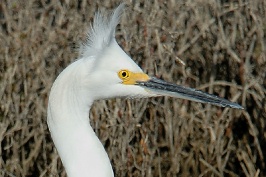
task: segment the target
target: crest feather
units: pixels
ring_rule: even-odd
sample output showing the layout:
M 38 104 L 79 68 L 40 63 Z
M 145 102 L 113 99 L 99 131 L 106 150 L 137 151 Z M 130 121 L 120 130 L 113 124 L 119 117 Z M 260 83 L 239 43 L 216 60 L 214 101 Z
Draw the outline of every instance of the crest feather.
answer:
M 80 51 L 81 57 L 87 57 L 96 56 L 104 51 L 104 49 L 110 45 L 115 38 L 115 30 L 117 25 L 119 24 L 121 15 L 126 4 L 122 3 L 109 15 L 107 15 L 101 11 L 98 11 L 95 15 L 93 22 L 93 23 L 90 27 L 90 31 L 88 32 L 86 42 L 80 47 Z

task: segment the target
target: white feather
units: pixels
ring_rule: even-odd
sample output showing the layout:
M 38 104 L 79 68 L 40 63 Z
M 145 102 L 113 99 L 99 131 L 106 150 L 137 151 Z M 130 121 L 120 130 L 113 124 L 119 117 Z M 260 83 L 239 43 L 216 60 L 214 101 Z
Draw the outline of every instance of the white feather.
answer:
M 115 30 L 120 18 L 124 4 L 122 4 L 107 18 L 99 12 L 95 15 L 93 26 L 88 36 L 87 42 L 81 49 L 82 57 L 71 64 L 61 72 L 55 81 L 51 89 L 48 105 L 47 123 L 53 140 L 67 173 L 68 177 L 113 177 L 113 172 L 111 164 L 107 154 L 104 148 L 92 128 L 89 122 L 89 111 L 91 106 L 95 100 L 112 98 L 117 97 L 135 96 L 148 94 L 145 89 L 137 86 L 127 86 L 123 85 L 117 73 L 122 69 L 126 68 L 132 71 L 138 72 L 142 71 L 124 51 L 119 46 L 115 40 Z
M 90 26 L 90 30 L 87 35 L 87 39 L 85 44 L 84 44 L 80 47 L 80 51 L 81 57 L 88 57 L 93 56 L 97 57 L 100 53 L 101 55 L 105 49 L 105 48 L 109 47 L 111 43 L 115 41 L 115 30 L 117 25 L 119 24 L 121 15 L 126 4 L 122 3 L 109 15 L 106 15 L 104 12 L 100 11 L 96 12 L 93 22 L 93 25 Z

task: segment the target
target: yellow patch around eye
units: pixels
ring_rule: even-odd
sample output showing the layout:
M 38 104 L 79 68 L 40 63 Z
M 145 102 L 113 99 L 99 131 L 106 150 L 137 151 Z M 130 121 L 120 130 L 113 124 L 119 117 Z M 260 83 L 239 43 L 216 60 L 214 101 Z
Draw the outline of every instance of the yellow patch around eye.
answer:
M 134 85 L 139 81 L 148 81 L 150 78 L 147 74 L 143 73 L 135 73 L 125 69 L 126 70 L 120 70 L 118 73 L 119 78 L 121 79 L 123 84 L 128 85 Z

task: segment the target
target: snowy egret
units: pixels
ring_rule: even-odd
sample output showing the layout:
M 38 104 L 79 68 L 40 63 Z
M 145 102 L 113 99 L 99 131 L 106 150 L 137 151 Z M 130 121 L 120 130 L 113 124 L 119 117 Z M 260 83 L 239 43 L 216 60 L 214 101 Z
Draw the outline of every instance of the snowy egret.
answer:
M 132 98 L 139 97 L 168 96 L 186 99 L 204 103 L 208 103 L 224 107 L 243 109 L 241 106 L 228 100 L 193 89 L 174 84 L 149 76 L 143 72 L 141 68 L 120 48 L 115 39 L 115 29 L 119 21 L 124 5 L 120 4 L 108 18 L 100 13 L 96 13 L 90 32 L 88 34 L 88 40 L 81 48 L 81 57 L 62 71 L 53 84 L 49 98 L 47 119 L 50 132 L 63 164 L 69 177 L 113 177 L 113 171 L 107 154 L 103 146 L 94 132 L 88 120 L 90 108 L 94 100 L 105 99 L 119 97 L 127 97 Z

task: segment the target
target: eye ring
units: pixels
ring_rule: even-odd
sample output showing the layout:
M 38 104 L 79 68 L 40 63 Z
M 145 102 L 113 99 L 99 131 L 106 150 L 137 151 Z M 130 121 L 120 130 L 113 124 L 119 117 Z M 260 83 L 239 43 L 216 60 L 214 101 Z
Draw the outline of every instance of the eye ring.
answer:
M 120 78 L 124 80 L 125 79 L 129 78 L 130 75 L 128 70 L 121 70 L 121 72 L 120 70 L 118 74 Z

